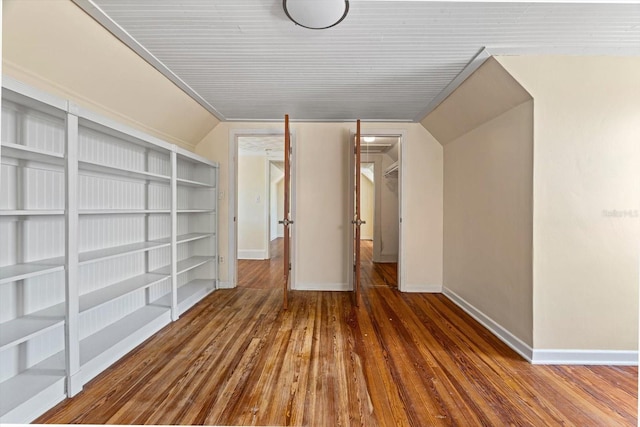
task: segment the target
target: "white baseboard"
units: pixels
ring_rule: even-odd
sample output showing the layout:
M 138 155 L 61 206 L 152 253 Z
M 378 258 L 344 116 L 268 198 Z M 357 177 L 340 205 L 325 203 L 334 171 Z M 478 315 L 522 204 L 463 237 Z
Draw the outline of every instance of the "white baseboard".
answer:
M 382 254 L 372 260 L 374 261 L 372 262 L 383 263 L 394 263 L 398 262 L 398 255 L 396 254 Z
M 443 294 L 486 328 L 502 341 L 519 354 L 525 359 L 531 363 L 533 358 L 533 349 L 509 331 L 483 313 L 454 292 L 444 286 Z
M 232 286 L 230 282 L 226 281 L 218 281 L 217 284 L 217 289 L 231 289 L 235 287 L 233 286 Z
M 448 288 L 443 288 L 443 294 L 480 323 L 515 351 L 532 364 L 549 365 L 607 365 L 638 366 L 639 351 L 599 350 L 534 349 L 525 343 Z
M 349 291 L 351 290 L 348 283 L 296 283 L 295 290 L 312 291 Z
M 425 284 L 404 284 L 401 290 L 402 292 L 413 293 L 442 293 L 442 285 L 432 284 L 433 285 Z
M 532 363 L 544 365 L 609 365 L 632 366 L 638 366 L 638 351 L 599 350 L 558 350 L 536 349 L 533 353 Z
M 266 252 L 265 250 L 240 250 L 239 248 L 238 253 L 238 259 L 249 260 L 262 260 L 267 259 Z

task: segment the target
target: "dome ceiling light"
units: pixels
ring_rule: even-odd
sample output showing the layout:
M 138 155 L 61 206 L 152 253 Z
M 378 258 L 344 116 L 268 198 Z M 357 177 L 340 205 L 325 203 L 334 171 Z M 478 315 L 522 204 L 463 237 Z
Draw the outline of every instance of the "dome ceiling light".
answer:
M 349 8 L 349 0 L 283 0 L 283 7 L 286 14 L 294 23 L 305 28 L 318 30 L 332 27 L 340 23 L 347 15 Z

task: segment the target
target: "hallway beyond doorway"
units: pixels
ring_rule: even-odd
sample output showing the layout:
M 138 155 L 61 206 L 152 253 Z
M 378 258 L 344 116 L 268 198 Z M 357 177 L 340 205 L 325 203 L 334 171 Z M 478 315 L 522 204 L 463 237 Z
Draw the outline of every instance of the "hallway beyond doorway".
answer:
M 248 260 L 238 259 L 238 282 L 237 286 L 240 288 L 263 289 L 281 289 L 283 281 L 283 258 L 284 238 L 276 238 L 270 242 L 270 252 L 271 258 L 264 260 Z
M 386 286 L 392 288 L 397 289 L 398 285 L 397 280 L 397 263 L 377 263 L 373 262 L 373 240 L 361 240 L 360 244 L 361 248 L 361 282 L 363 287 L 369 287 Z

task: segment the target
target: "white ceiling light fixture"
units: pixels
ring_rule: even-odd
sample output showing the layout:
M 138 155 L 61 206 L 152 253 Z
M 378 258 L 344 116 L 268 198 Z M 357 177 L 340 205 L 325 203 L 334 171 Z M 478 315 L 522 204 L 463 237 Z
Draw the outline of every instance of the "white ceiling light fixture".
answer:
M 330 28 L 340 23 L 347 15 L 349 8 L 349 0 L 283 0 L 283 7 L 286 14 L 294 23 L 305 28 L 318 30 Z
M 375 142 L 375 136 L 365 136 L 363 139 L 365 143 L 371 143 Z

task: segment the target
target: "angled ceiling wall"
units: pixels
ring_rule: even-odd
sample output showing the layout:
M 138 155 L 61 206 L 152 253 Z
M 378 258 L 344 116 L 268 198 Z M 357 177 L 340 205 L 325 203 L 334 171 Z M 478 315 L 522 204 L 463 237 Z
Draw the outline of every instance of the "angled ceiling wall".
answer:
M 451 94 L 420 122 L 441 144 L 445 145 L 473 129 L 524 102 L 532 99 L 528 92 L 498 63 L 494 57 L 489 58 Z
M 533 178 L 533 102 L 530 96 L 494 58 L 489 58 L 446 99 L 421 122 L 444 147 L 444 193 L 443 262 L 444 292 L 467 305 L 473 307 L 498 325 L 518 342 L 524 344 L 520 350 L 527 358 L 532 356 L 533 338 L 532 218 Z
M 3 35 L 3 73 L 32 86 L 67 99 L 119 121 L 172 143 L 191 149 L 212 129 L 219 123 L 217 119 L 160 73 L 70 1 L 32 1 L 4 0 L 2 29 Z

